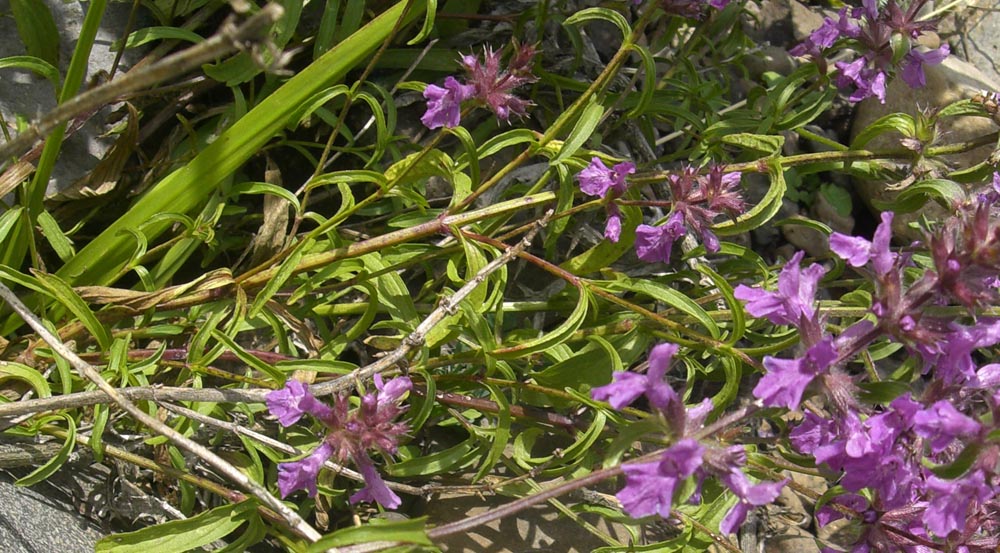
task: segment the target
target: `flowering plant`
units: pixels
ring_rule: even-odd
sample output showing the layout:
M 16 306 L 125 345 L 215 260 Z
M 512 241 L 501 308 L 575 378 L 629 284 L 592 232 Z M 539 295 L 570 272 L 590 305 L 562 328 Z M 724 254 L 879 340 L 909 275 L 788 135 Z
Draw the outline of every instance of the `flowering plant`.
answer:
M 794 23 L 765 3 L 729 0 L 562 0 L 550 2 L 260 2 L 214 29 L 226 2 L 143 2 L 157 25 L 129 33 L 115 61 L 102 68 L 91 54 L 106 2 L 90 2 L 66 72 L 59 68 L 57 4 L 11 1 L 9 41 L 26 53 L 0 61 L 2 71 L 29 71 L 54 85 L 59 107 L 35 121 L 5 105 L 0 156 L 0 297 L 5 303 L 0 346 L 0 423 L 13 448 L 52 448 L 47 456 L 17 481 L 27 486 L 65 471 L 111 479 L 93 513 L 112 513 L 115 525 L 184 518 L 101 539 L 96 550 L 355 551 L 399 550 L 770 551 L 779 535 L 796 552 L 988 553 L 1000 548 L 1000 156 L 995 151 L 1000 95 L 990 89 L 944 105 L 909 105 L 898 86 L 937 88 L 950 79 L 953 47 L 933 34 L 939 17 L 962 3 L 932 7 L 924 0 L 863 0 L 830 13 L 801 44 L 786 32 Z M 90 171 L 59 159 L 64 146 L 100 122 L 112 144 Z M 166 39 L 148 60 L 121 64 L 141 44 Z M 868 124 L 850 116 L 885 102 L 887 114 Z M 83 73 L 111 75 L 79 94 Z

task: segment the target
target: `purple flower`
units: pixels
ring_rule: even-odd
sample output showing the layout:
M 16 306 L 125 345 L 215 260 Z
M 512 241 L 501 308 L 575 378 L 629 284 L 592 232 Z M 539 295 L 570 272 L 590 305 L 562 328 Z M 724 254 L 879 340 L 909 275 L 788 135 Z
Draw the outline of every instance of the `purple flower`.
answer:
M 742 174 L 736 172 L 724 173 L 722 166 L 715 165 L 704 175 L 700 175 L 697 169 L 689 166 L 677 173 L 669 175 L 668 182 L 671 191 L 673 212 L 683 214 L 684 223 L 699 235 L 708 252 L 718 252 L 720 246 L 718 238 L 711 230 L 712 222 L 724 212 L 733 217 L 744 211 L 745 205 L 738 189 Z M 680 229 L 673 229 L 680 233 Z
M 835 497 L 816 512 L 816 518 L 820 527 L 823 527 L 834 521 L 844 518 L 846 516 L 841 511 L 832 507 L 831 504 L 837 504 L 857 513 L 863 513 L 869 508 L 869 501 L 863 496 L 852 493 L 847 493 Z
M 607 206 L 608 216 L 605 227 L 604 235 L 610 242 L 617 243 L 620 238 L 622 226 L 622 216 L 621 212 L 616 204 L 612 203 Z
M 804 253 L 799 250 L 788 262 L 778 276 L 778 290 L 773 292 L 741 285 L 737 286 L 734 292 L 735 297 L 745 302 L 746 311 L 756 318 L 764 317 L 774 324 L 800 326 L 803 320 L 812 320 L 816 314 L 814 305 L 818 283 L 826 271 L 821 265 L 813 264 L 803 270 L 800 266 Z
M 878 226 L 871 242 L 861 237 L 854 237 L 835 232 L 830 237 L 830 247 L 833 252 L 854 267 L 861 267 L 871 261 L 876 275 L 884 277 L 891 269 L 896 256 L 889 249 L 892 232 L 891 226 L 894 216 L 893 212 L 888 211 L 881 214 L 881 222 Z
M 995 490 L 988 485 L 982 470 L 975 470 L 970 473 L 956 480 L 944 480 L 934 476 L 928 477 L 926 483 L 927 490 L 933 494 L 923 515 L 924 523 L 929 530 L 938 536 L 944 538 L 952 531 L 964 529 L 966 516 L 972 501 L 984 502 L 995 496 Z
M 917 412 L 914 416 L 914 431 L 922 437 L 931 440 L 931 449 L 932 453 L 938 453 L 947 448 L 956 437 L 974 435 L 980 431 L 981 425 L 976 421 L 959 412 L 948 400 L 942 400 L 933 404 L 930 408 Z
M 426 87 L 423 94 L 427 101 L 427 110 L 421 118 L 422 123 L 430 129 L 443 127 L 450 128 L 460 125 L 461 107 L 461 102 L 472 98 L 475 92 L 474 86 L 462 84 L 450 75 L 445 80 L 445 87 L 441 87 L 431 84 Z
M 755 485 L 751 484 L 745 475 L 740 470 L 735 470 L 722 477 L 723 482 L 740 499 L 725 516 L 720 524 L 720 531 L 724 534 L 732 534 L 736 532 L 746 519 L 746 515 L 753 507 L 765 505 L 774 501 L 779 495 L 782 489 L 789 480 L 787 479 L 777 482 L 764 482 Z
M 937 355 L 925 356 L 925 363 L 934 368 L 934 377 L 946 383 L 976 382 L 976 367 L 971 354 L 978 348 L 994 346 L 1000 342 L 1000 319 L 981 318 L 974 326 L 968 327 L 954 324 L 951 331 L 943 339 Z
M 902 79 L 912 88 L 921 88 L 926 85 L 926 80 L 923 68 L 924 64 L 940 64 L 950 53 L 950 49 L 948 44 L 944 44 L 938 48 L 922 52 L 915 49 L 909 51 L 906 56 L 902 70 Z
M 795 449 L 804 454 L 812 454 L 821 447 L 826 447 L 839 437 L 834 421 L 820 417 L 810 411 L 804 411 L 804 420 L 789 433 L 789 440 Z
M 363 395 L 359 408 L 349 412 L 349 402 L 345 396 L 336 396 L 332 408 L 318 401 L 303 383 L 289 379 L 284 389 L 269 393 L 266 398 L 269 410 L 285 426 L 295 423 L 306 413 L 310 413 L 328 428 L 320 446 L 308 456 L 298 461 L 278 464 L 278 486 L 283 498 L 298 489 L 306 489 L 311 497 L 317 493 L 316 479 L 323 464 L 334 455 L 341 463 L 349 457 L 357 464 L 365 482 L 365 487 L 351 497 L 352 501 L 376 501 L 388 508 L 399 506 L 400 500 L 387 488 L 366 451 L 374 448 L 386 453 L 395 453 L 398 440 L 408 429 L 407 424 L 394 421 L 406 409 L 398 404 L 413 385 L 408 377 L 399 377 L 386 382 L 377 373 L 374 378 L 376 391 Z
M 666 450 L 660 460 L 656 462 L 632 464 L 623 464 L 622 469 L 626 476 L 626 486 L 615 496 L 620 500 L 625 511 L 633 518 L 641 518 L 655 513 L 666 519 L 670 514 L 674 491 L 678 483 L 692 475 L 701 465 L 705 448 L 694 439 L 682 439 Z
M 349 500 L 352 504 L 362 502 L 377 502 L 385 508 L 390 509 L 396 509 L 401 503 L 401 499 L 389 488 L 381 477 L 368 455 L 362 452 L 354 457 L 355 463 L 364 479 L 365 485 L 362 489 L 350 496 Z
M 286 497 L 295 491 L 301 489 L 307 490 L 309 497 L 314 497 L 317 492 L 317 478 L 320 470 L 324 464 L 335 452 L 331 444 L 323 443 L 308 456 L 298 461 L 283 463 L 278 464 L 278 487 L 282 498 Z
M 885 104 L 886 82 L 886 74 L 881 70 L 867 67 L 868 61 L 864 56 L 852 62 L 836 62 L 835 65 L 840 72 L 837 81 L 839 87 L 855 86 L 855 91 L 848 97 L 851 102 L 858 102 L 869 97 L 877 97 L 881 103 Z
M 462 56 L 461 63 L 469 75 L 468 84 L 474 88 L 473 97 L 484 104 L 495 113 L 498 119 L 507 122 L 511 115 L 524 116 L 530 103 L 512 94 L 514 89 L 537 80 L 531 71 L 531 64 L 536 52 L 534 47 L 515 44 L 515 52 L 506 71 L 500 69 L 501 54 L 488 47 L 484 48 L 484 63 L 475 56 L 467 55 Z
M 683 215 L 679 212 L 674 212 L 663 225 L 656 227 L 644 224 L 637 227 L 635 247 L 639 259 L 648 262 L 658 262 L 669 263 L 673 243 L 687 232 L 683 222 Z
M 656 346 L 651 350 L 649 358 L 649 367 L 645 375 L 641 375 L 627 371 L 614 373 L 612 383 L 591 390 L 591 397 L 598 400 L 607 401 L 615 409 L 620 409 L 636 400 L 640 396 L 645 394 L 653 407 L 663 410 L 672 402 L 679 401 L 677 395 L 669 385 L 664 381 L 664 377 L 673 357 L 677 352 L 679 348 L 676 344 L 664 343 Z
M 576 176 L 581 189 L 585 194 L 602 198 L 611 190 L 614 196 L 619 196 L 625 193 L 627 187 L 625 180 L 627 175 L 635 173 L 636 167 L 632 162 L 620 162 L 610 169 L 597 157 L 593 157 L 591 163 Z
M 391 380 L 387 383 L 384 383 L 381 374 L 376 373 L 374 377 L 374 381 L 377 391 L 377 406 L 382 407 L 388 404 L 395 404 L 408 392 L 412 389 L 412 383 L 408 377 L 398 377 Z
M 264 397 L 269 410 L 278 420 L 281 425 L 287 427 L 299 421 L 304 414 L 308 413 L 320 420 L 330 420 L 333 416 L 333 409 L 321 402 L 310 393 L 306 384 L 294 379 L 288 379 L 284 388 L 270 392 Z
M 849 16 L 848 8 L 841 8 L 837 21 L 827 16 L 821 26 L 815 30 L 801 43 L 789 51 L 790 55 L 797 56 L 811 55 L 815 57 L 820 57 L 823 50 L 832 46 L 840 37 L 856 38 L 860 33 L 860 28 Z
M 754 396 L 762 400 L 764 405 L 772 407 L 783 406 L 793 410 L 798 408 L 805 389 L 816 376 L 830 367 L 837 357 L 838 353 L 831 338 L 828 337 L 809 349 L 804 357 L 795 359 L 781 359 L 768 356 L 764 358 L 764 365 L 768 372 L 758 383 L 753 392 Z
M 977 199 L 980 204 L 984 204 L 990 206 L 1000 202 L 1000 172 L 994 172 L 992 179 L 992 190 L 977 195 Z

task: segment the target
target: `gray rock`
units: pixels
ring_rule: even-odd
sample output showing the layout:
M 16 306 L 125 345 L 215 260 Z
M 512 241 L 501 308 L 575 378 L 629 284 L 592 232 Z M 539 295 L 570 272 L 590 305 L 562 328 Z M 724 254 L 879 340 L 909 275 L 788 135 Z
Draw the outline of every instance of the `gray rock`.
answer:
M 9 126 L 19 117 L 34 121 L 54 107 L 56 102 L 54 88 L 48 81 L 26 70 L 7 68 L 0 71 L 0 110 Z M 81 129 L 67 137 L 49 183 L 48 193 L 52 194 L 66 188 L 91 170 L 112 145 L 113 139 L 99 138 L 104 131 L 100 114 Z M 120 38 L 121 33 L 126 29 L 131 3 L 110 2 L 108 6 L 91 53 L 87 75 L 84 80 L 84 87 L 100 73 L 110 70 L 117 53 L 111 50 L 112 43 Z M 89 4 L 56 0 L 37 0 L 49 7 L 57 27 L 60 31 L 59 70 L 64 77 L 73 52 Z M 0 36 L 7 37 L 0 41 L 0 58 L 26 54 L 13 17 L 0 17 Z M 118 72 L 125 70 L 140 53 L 134 50 L 126 51 Z M 0 13 L 11 14 L 10 0 L 0 0 Z
M 855 136 L 877 119 L 887 114 L 899 112 L 916 115 L 920 109 L 939 108 L 959 100 L 971 98 L 983 90 L 993 91 L 1000 90 L 1000 86 L 973 65 L 950 55 L 942 64 L 925 66 L 927 86 L 919 89 L 912 89 L 900 79 L 895 79 L 888 85 L 885 105 L 872 98 L 858 104 L 851 135 Z M 989 118 L 964 116 L 943 118 L 938 126 L 938 136 L 943 138 L 942 143 L 954 143 L 972 140 L 997 131 L 999 127 Z M 949 213 L 935 202 L 929 202 L 922 211 L 898 216 L 894 219 L 893 230 L 896 236 L 912 240 L 921 239 L 920 235 L 907 225 L 923 216 L 938 221 Z M 944 161 L 953 168 L 969 168 L 987 159 L 994 149 L 990 144 L 961 154 L 942 156 Z M 863 180 L 858 182 L 858 194 L 867 202 L 874 200 L 889 201 L 899 193 L 889 187 L 891 183 Z M 866 147 L 873 150 L 899 147 L 901 136 L 897 133 L 887 133 L 869 143 Z M 974 187 L 968 191 L 974 195 L 982 187 Z
M 964 10 L 955 17 L 955 31 L 959 39 L 956 45 L 957 52 L 978 68 L 993 81 L 1000 82 L 1000 12 L 996 11 L 997 2 L 978 2 L 978 6 L 984 9 L 977 9 L 970 6 Z
M 103 537 L 103 533 L 85 518 L 73 510 L 67 499 L 63 500 L 55 490 L 44 483 L 29 488 L 14 486 L 12 477 L 0 473 L 0 551 L 7 553 L 46 553 L 56 551 L 62 553 L 93 552 L 96 542 Z

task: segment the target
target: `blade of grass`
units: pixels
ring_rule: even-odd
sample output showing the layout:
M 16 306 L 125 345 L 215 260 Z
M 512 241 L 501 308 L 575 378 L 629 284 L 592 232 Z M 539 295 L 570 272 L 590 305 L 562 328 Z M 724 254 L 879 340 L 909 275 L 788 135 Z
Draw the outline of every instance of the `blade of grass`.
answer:
M 42 203 L 53 168 L 61 149 L 65 131 L 65 122 L 54 129 L 46 143 L 39 160 L 34 177 L 23 193 L 21 200 L 28 208 L 28 218 L 21 220 L 28 224 L 18 225 L 9 241 L 5 242 L 0 260 L 3 264 L 15 267 L 20 267 L 25 254 L 34 240 L 32 229 L 39 213 L 43 208 Z M 107 4 L 107 0 L 94 0 L 89 6 L 58 99 L 58 104 L 63 104 L 76 95 L 81 86 L 89 64 L 89 59 L 96 35 Z
M 122 233 L 127 229 L 136 228 L 156 214 L 166 211 L 188 213 L 198 208 L 221 181 L 240 166 L 281 130 L 298 105 L 322 89 L 336 82 L 384 41 L 404 10 L 406 2 L 399 2 L 305 68 L 255 107 L 190 162 L 162 180 L 133 206 L 129 211 L 83 248 L 58 271 L 58 275 L 72 284 L 110 284 L 110 280 L 127 262 L 132 238 Z M 168 222 L 145 225 L 144 229 L 147 239 L 152 240 L 170 227 Z M 407 11 L 414 18 L 421 13 L 419 9 L 411 9 Z

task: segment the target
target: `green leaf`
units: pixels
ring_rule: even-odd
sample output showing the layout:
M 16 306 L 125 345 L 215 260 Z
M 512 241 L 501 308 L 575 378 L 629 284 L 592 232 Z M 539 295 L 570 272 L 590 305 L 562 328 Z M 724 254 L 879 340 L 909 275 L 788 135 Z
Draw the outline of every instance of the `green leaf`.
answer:
M 51 390 L 48 381 L 34 368 L 19 363 L 6 361 L 0 361 L 0 380 L 7 378 L 13 378 L 24 381 L 29 384 L 40 398 L 51 397 Z
M 692 317 L 708 330 L 713 338 L 719 338 L 721 331 L 717 324 L 705 310 L 690 298 L 667 285 L 649 279 L 639 279 L 623 278 L 619 280 L 606 282 L 605 286 L 608 291 L 615 292 L 629 291 L 643 294 L 680 311 Z
M 863 382 L 858 384 L 862 391 L 859 395 L 860 399 L 868 403 L 878 403 L 887 404 L 896 398 L 909 391 L 909 385 L 903 382 L 887 380 L 879 382 Z
M 294 206 L 297 213 L 301 213 L 301 206 L 297 197 L 291 192 L 284 188 L 271 183 L 261 182 L 245 182 L 232 187 L 231 191 L 234 195 L 251 194 L 264 194 L 277 196 L 284 199 Z
M 272 279 L 270 279 L 262 290 L 257 294 L 251 307 L 248 313 L 249 318 L 255 318 L 274 295 L 292 277 L 299 262 L 314 240 L 306 239 L 287 256 Z
M 469 462 L 478 449 L 470 439 L 450 448 L 424 456 L 392 464 L 385 467 L 385 472 L 389 475 L 395 477 L 420 477 L 429 476 L 455 470 L 464 466 Z
M 33 271 L 34 275 L 38 281 L 55 299 L 69 310 L 73 315 L 77 317 L 84 326 L 94 337 L 102 350 L 108 350 L 111 345 L 111 339 L 109 331 L 97 318 L 83 299 L 64 281 L 56 275 Z
M 937 117 L 975 116 L 988 117 L 983 105 L 975 102 L 970 99 L 962 99 L 946 106 L 940 109 L 937 113 Z
M 313 57 L 317 58 L 326 53 L 334 44 L 334 37 L 337 27 L 337 21 L 341 2 L 337 1 L 326 1 L 324 4 L 323 13 L 320 19 L 319 27 L 315 35 L 314 42 Z
M 434 29 L 435 18 L 437 9 L 437 0 L 426 0 L 425 15 L 423 26 L 417 36 L 416 36 L 405 44 L 412 46 L 417 44 L 425 40 L 430 36 Z
M 247 500 L 239 503 L 221 506 L 184 520 L 173 521 L 145 528 L 134 532 L 113 534 L 102 539 L 95 544 L 95 553 L 148 553 L 154 551 L 158 553 L 182 553 L 207 545 L 232 533 L 255 516 L 257 504 L 255 500 Z
M 153 26 L 140 29 L 131 33 L 127 38 L 125 44 L 126 49 L 138 47 L 148 43 L 160 40 L 179 40 L 189 42 L 195 44 L 202 42 L 204 38 L 193 32 L 182 28 L 165 26 Z
M 511 433 L 511 417 L 509 403 L 506 398 L 498 387 L 489 383 L 482 383 L 490 392 L 492 398 L 497 405 L 497 420 L 495 429 L 493 429 L 490 437 L 491 445 L 472 481 L 477 482 L 492 471 L 495 465 L 502 455 L 509 442 Z
M 713 231 L 720 236 L 729 236 L 749 231 L 758 228 L 776 215 L 780 208 L 786 189 L 786 185 L 781 164 L 777 159 L 769 159 L 768 165 L 770 180 L 770 187 L 764 197 L 751 209 L 733 221 L 726 221 L 713 226 Z
M 908 186 L 894 200 L 888 201 L 872 200 L 872 205 L 877 209 L 884 211 L 890 210 L 896 213 L 908 213 L 916 211 L 923 207 L 929 200 L 934 199 L 948 209 L 965 201 L 966 197 L 964 188 L 956 182 L 944 179 L 927 179 Z
M 553 164 L 558 164 L 570 157 L 574 155 L 593 134 L 604 113 L 604 107 L 597 101 L 596 97 L 592 97 L 590 101 L 579 118 L 560 149 L 558 153 L 552 161 Z
M 59 30 L 51 13 L 46 3 L 38 0 L 11 0 L 10 5 L 20 37 L 29 56 L 40 59 L 54 67 L 59 65 Z
M 645 45 L 632 44 L 630 49 L 638 53 L 643 64 L 643 82 L 640 94 L 636 104 L 627 116 L 631 118 L 638 117 L 647 111 L 654 97 L 658 81 L 654 57 Z
M 200 208 L 221 183 L 253 156 L 284 127 L 290 115 L 301 103 L 342 78 L 381 44 L 396 26 L 408 2 L 397 2 L 362 29 L 341 41 L 335 47 L 287 80 L 282 86 L 267 96 L 200 152 L 194 159 L 159 182 L 142 196 L 123 217 L 119 218 L 85 246 L 57 272 L 69 282 L 105 286 L 127 262 L 131 248 L 122 247 L 126 243 L 132 244 L 133 239 L 119 233 L 127 228 L 137 228 L 157 214 L 166 211 L 189 213 Z M 145 226 L 144 231 L 150 242 L 171 227 L 170 223 L 159 222 Z M 405 21 L 421 13 L 422 2 L 415 0 Z
M 873 122 L 856 136 L 851 144 L 851 149 L 862 149 L 868 142 L 881 135 L 891 131 L 897 131 L 905 137 L 910 137 L 914 135 L 916 131 L 916 124 L 912 116 L 902 113 L 893 113 L 884 116 Z
M 562 324 L 548 333 L 536 338 L 510 347 L 499 348 L 487 354 L 500 359 L 512 359 L 522 357 L 546 350 L 564 341 L 580 327 L 588 311 L 590 300 L 590 293 L 581 287 L 577 303 L 573 311 Z
M 735 298 L 732 286 L 727 279 L 712 269 L 707 264 L 701 263 L 697 265 L 697 270 L 711 279 L 716 286 L 725 301 L 733 320 L 733 326 L 732 331 L 726 342 L 728 345 L 734 345 L 743 338 L 746 329 L 744 308 L 742 303 Z
M 773 156 L 779 154 L 782 150 L 785 140 L 784 136 L 780 135 L 767 135 L 748 133 L 737 133 L 724 135 L 721 140 L 723 143 L 762 153 L 768 156 Z
M 17 480 L 15 484 L 21 486 L 30 486 L 40 482 L 46 479 L 53 474 L 67 461 L 70 454 L 74 449 L 76 441 L 76 424 L 72 417 L 64 414 L 60 416 L 66 420 L 67 424 L 67 436 L 63 445 L 55 456 L 43 465 L 24 477 Z
M 60 85 L 60 75 L 58 69 L 51 64 L 40 58 L 32 56 L 12 56 L 0 59 L 0 69 L 13 68 L 26 69 L 50 81 L 55 88 L 57 95 Z
M 284 383 L 286 379 L 286 375 L 276 368 L 263 361 L 247 352 L 229 336 L 217 328 L 211 329 L 211 336 L 220 342 L 243 362 L 258 371 L 269 376 L 279 385 Z
M 64 262 L 69 259 L 76 253 L 71 242 L 62 231 L 54 217 L 47 211 L 43 211 L 38 214 L 37 221 L 43 235 L 58 257 Z
M 107 404 L 99 404 L 94 406 L 93 427 L 88 443 L 94 453 L 94 457 L 97 462 L 102 462 L 104 458 L 104 445 L 103 436 L 109 417 L 109 410 Z
M 923 464 L 929 468 L 936 476 L 946 479 L 955 479 L 968 471 L 974 461 L 978 458 L 982 447 L 980 444 L 973 442 L 962 450 L 960 454 L 949 463 L 938 465 L 931 463 L 926 456 L 923 459 Z
M 371 542 L 400 542 L 404 543 L 429 546 L 433 545 L 426 532 L 426 517 L 399 521 L 386 521 L 382 519 L 371 519 L 369 523 L 361 526 L 348 527 L 337 531 L 312 544 L 306 551 L 310 553 L 321 553 L 331 548 Z
M 631 34 L 631 28 L 627 20 L 619 13 L 607 8 L 595 7 L 578 11 L 564 21 L 562 25 L 575 25 L 586 21 L 595 20 L 602 20 L 610 22 L 616 25 L 622 32 L 623 38 L 628 39 Z

